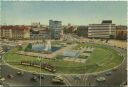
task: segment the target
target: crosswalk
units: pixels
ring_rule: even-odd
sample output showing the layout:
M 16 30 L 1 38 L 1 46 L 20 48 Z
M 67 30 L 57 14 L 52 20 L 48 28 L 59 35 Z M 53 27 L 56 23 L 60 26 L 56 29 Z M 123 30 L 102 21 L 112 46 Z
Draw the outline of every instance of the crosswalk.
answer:
M 89 85 L 89 84 L 87 80 L 88 80 L 88 75 L 72 75 L 68 74 L 70 75 L 65 75 L 61 76 L 63 77 L 66 84 L 66 85 L 71 86 L 85 86 Z

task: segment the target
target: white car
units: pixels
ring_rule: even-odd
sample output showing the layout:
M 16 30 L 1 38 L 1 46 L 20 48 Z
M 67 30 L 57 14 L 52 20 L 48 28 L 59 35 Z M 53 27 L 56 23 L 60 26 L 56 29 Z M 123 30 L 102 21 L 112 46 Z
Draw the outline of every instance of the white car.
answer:
M 109 76 L 113 73 L 112 72 L 108 72 L 104 75 Z
M 23 75 L 24 73 L 19 71 L 18 73 L 17 71 L 17 75 Z
M 3 81 L 1 82 L 5 81 L 5 79 L 4 77 L 0 79 L 0 81 Z
M 104 82 L 106 80 L 105 77 L 98 77 L 96 80 L 99 82 Z

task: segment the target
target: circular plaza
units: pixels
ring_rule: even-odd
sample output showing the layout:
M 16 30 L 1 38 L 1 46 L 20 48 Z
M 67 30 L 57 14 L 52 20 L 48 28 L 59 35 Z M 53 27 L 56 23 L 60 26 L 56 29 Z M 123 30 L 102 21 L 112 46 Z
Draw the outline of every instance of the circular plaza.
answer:
M 41 41 L 22 44 L 21 44 L 9 51 L 4 55 L 4 61 L 10 66 L 14 68 L 19 69 L 25 71 L 38 73 L 53 74 L 81 74 L 96 73 L 106 71 L 114 68 L 120 65 L 122 62 L 124 58 L 118 50 L 116 50 L 114 46 L 109 46 L 109 43 L 103 42 L 104 41 L 98 42 L 94 42 L 91 40 L 86 40 L 84 41 L 76 41 L 72 42 L 68 41 L 45 41 L 43 42 Z

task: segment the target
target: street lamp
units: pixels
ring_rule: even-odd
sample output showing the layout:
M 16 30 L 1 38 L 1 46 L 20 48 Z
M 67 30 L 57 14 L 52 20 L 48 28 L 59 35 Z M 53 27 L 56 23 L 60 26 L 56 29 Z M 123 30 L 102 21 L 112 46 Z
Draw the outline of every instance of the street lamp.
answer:
M 42 57 L 38 55 L 38 60 L 40 64 L 40 73 L 39 71 L 40 75 L 39 73 L 40 77 L 39 75 L 40 79 L 40 87 L 41 85 L 41 72 L 42 66 L 41 65 Z

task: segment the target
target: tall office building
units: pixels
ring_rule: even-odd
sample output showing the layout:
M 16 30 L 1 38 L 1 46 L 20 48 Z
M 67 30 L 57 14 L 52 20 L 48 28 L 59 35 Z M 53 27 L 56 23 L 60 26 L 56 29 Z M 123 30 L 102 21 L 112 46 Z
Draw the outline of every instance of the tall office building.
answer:
M 113 25 L 111 20 L 103 20 L 101 24 L 89 24 L 88 31 L 88 37 L 91 38 L 115 38 L 116 36 L 116 27 L 114 23 Z
M 62 22 L 61 21 L 57 21 L 49 20 L 49 27 L 51 35 L 51 39 L 60 39 L 62 32 Z

